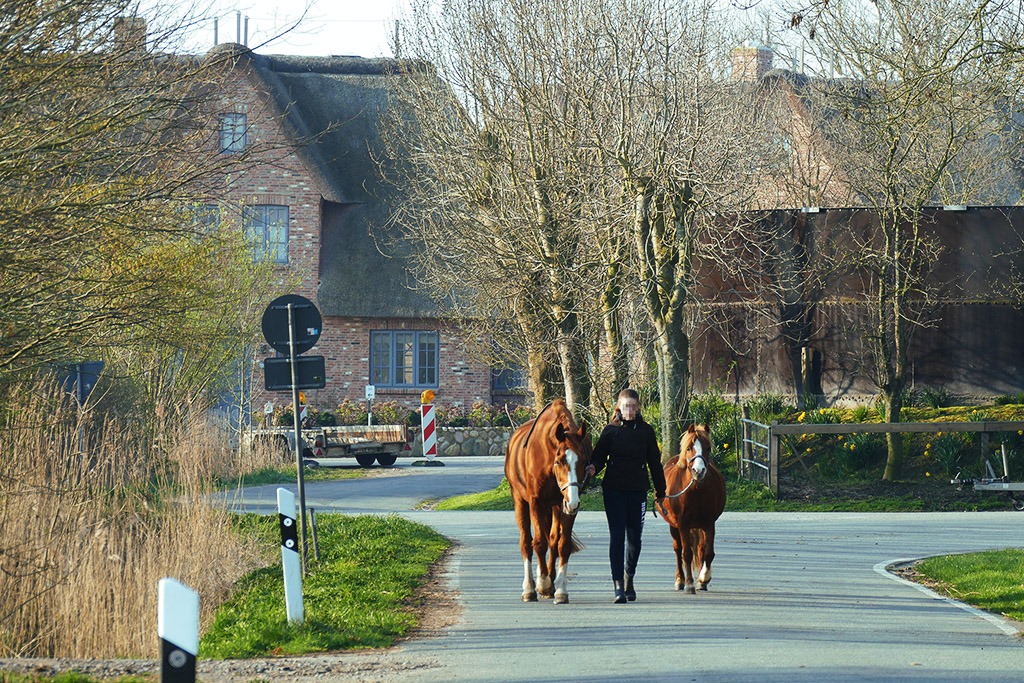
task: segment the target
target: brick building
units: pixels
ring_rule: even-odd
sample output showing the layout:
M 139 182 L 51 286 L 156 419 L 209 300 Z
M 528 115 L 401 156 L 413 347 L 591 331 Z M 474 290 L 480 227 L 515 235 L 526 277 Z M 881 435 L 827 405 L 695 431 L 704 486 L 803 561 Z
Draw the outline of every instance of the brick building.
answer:
M 401 194 L 381 182 L 378 167 L 382 146 L 378 128 L 382 112 L 388 105 L 386 79 L 395 77 L 395 60 L 348 57 L 260 56 L 237 44 L 221 44 L 207 55 L 226 59 L 230 73 L 222 101 L 218 142 L 222 153 L 229 154 L 260 147 L 261 162 L 243 174 L 228 179 L 224 205 L 240 221 L 263 257 L 274 261 L 274 271 L 288 292 L 303 295 L 316 303 L 325 319 L 319 343 L 308 353 L 326 356 L 326 389 L 306 392 L 311 406 L 328 410 L 345 398 L 362 400 L 368 383 L 376 387 L 376 400 L 418 405 L 422 390 L 434 389 L 441 404 L 466 406 L 517 399 L 496 373 L 468 355 L 455 328 L 439 319 L 436 307 L 423 293 L 413 290 L 403 258 L 383 255 L 395 250 L 385 242 L 383 227 Z M 288 402 L 282 393 L 264 396 L 262 371 L 254 366 L 249 404 L 255 408 L 265 401 Z M 267 345 L 256 348 L 255 361 L 274 354 Z

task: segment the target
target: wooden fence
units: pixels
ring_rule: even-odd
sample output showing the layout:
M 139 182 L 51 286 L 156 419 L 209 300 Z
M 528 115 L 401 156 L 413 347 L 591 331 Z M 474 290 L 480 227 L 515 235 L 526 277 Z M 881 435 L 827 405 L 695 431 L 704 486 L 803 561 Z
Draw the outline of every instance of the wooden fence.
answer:
M 987 450 L 988 434 L 995 432 L 1024 431 L 1024 421 L 883 423 L 801 424 L 779 424 L 776 420 L 767 426 L 746 418 L 742 420 L 743 426 L 742 448 L 738 454 L 740 467 L 738 473 L 750 472 L 748 465 L 752 464 L 767 471 L 767 486 L 778 495 L 780 437 L 792 435 L 823 434 L 843 435 L 858 433 L 926 433 L 949 432 L 980 432 L 982 436 L 982 449 Z M 756 455 L 757 448 L 767 452 L 767 463 L 763 464 Z M 767 432 L 767 443 L 762 441 L 754 434 L 758 431 Z

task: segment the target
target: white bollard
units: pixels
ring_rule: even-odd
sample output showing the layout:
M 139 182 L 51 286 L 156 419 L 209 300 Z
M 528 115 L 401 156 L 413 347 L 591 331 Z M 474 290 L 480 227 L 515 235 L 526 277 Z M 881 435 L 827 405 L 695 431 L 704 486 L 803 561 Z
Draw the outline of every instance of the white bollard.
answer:
M 161 683 L 196 683 L 196 662 L 199 640 L 199 595 L 187 586 L 171 578 L 162 578 L 158 584 L 158 633 L 161 643 Z
M 287 617 L 290 622 L 303 622 L 304 618 L 301 565 L 299 556 L 298 537 L 295 515 L 295 495 L 291 492 L 284 488 L 277 488 L 277 494 L 281 540 L 281 547 Z

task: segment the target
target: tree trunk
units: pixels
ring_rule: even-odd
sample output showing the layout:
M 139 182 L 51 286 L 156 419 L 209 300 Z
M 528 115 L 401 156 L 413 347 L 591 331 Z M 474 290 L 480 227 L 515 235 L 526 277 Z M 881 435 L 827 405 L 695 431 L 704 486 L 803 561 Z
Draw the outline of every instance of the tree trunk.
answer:
M 884 481 L 893 481 L 901 476 L 902 466 L 904 455 L 904 441 L 902 433 L 888 432 L 886 436 L 887 448 L 887 459 L 883 477 Z M 885 416 L 885 421 L 892 424 L 901 422 L 901 410 L 903 406 L 902 386 L 899 391 L 882 393 L 886 401 Z
M 661 440 L 663 461 L 678 453 L 679 442 L 683 432 L 683 426 L 687 418 L 689 377 L 689 346 L 688 337 L 678 325 L 675 329 L 667 328 L 661 331 L 656 342 L 656 360 L 658 368 L 661 415 Z

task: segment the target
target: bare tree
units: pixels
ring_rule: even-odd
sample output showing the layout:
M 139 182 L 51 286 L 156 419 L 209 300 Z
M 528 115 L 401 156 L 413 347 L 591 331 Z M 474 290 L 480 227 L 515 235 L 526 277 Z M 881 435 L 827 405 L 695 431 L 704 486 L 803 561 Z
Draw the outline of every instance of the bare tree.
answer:
M 813 24 L 804 22 L 816 62 L 841 77 L 812 80 L 813 125 L 827 140 L 827 153 L 841 165 L 844 183 L 874 217 L 868 224 L 850 228 L 837 255 L 865 295 L 859 317 L 867 322 L 861 330 L 874 363 L 876 381 L 884 400 L 886 421 L 899 422 L 911 365 L 911 341 L 917 331 L 932 324 L 940 291 L 930 271 L 940 248 L 927 226 L 927 206 L 1019 200 L 1006 196 L 1011 170 L 1005 105 L 1011 73 L 1008 63 L 991 50 L 990 36 L 1006 34 L 1006 3 L 934 0 L 896 1 L 873 4 L 842 2 L 818 5 Z M 899 477 L 904 444 L 900 434 L 889 434 L 885 480 Z

